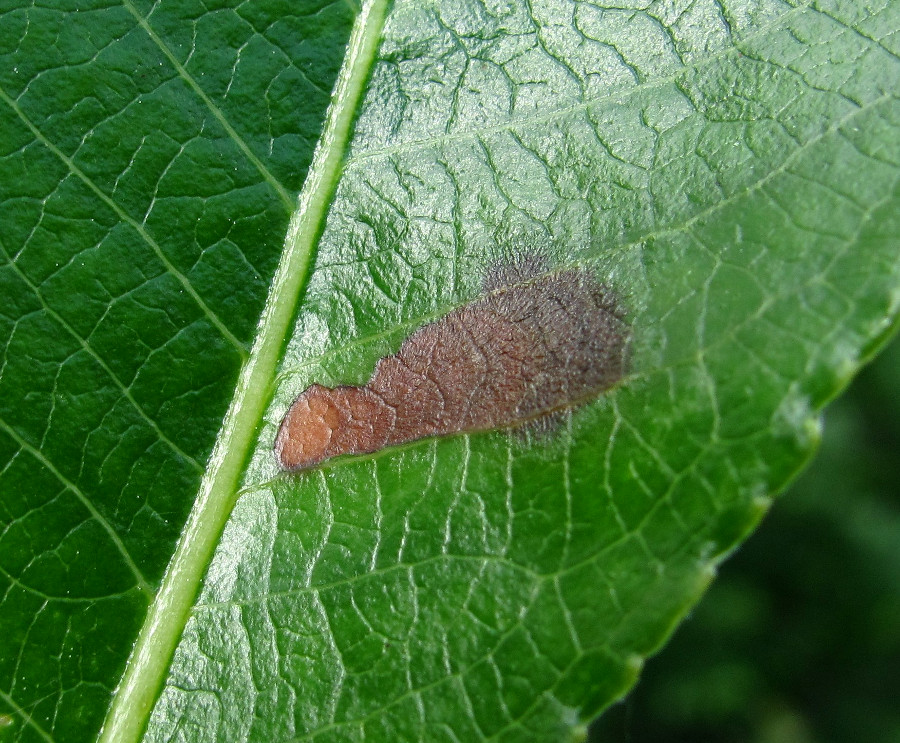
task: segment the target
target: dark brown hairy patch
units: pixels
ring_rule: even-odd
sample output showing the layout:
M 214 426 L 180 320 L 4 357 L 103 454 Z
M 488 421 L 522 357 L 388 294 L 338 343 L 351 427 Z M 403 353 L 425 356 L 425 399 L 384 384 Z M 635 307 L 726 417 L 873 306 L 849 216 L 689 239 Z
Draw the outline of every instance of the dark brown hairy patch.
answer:
M 369 382 L 364 387 L 311 385 L 294 400 L 280 426 L 273 449 L 282 469 L 301 470 L 338 455 L 366 453 L 427 437 L 519 426 L 587 402 L 614 385 L 625 373 L 628 330 L 614 294 L 586 271 L 574 268 L 546 274 L 541 258 L 526 257 L 512 264 L 494 267 L 484 279 L 485 295 L 412 333 L 396 354 L 380 359 Z

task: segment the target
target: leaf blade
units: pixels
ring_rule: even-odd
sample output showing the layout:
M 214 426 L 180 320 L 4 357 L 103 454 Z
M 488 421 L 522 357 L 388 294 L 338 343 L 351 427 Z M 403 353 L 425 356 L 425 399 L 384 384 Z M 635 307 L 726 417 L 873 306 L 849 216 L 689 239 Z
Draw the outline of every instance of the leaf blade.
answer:
M 818 8 L 736 3 L 709 37 L 687 20 L 654 18 L 652 11 L 537 3 L 489 10 L 472 2 L 432 7 L 395 3 L 346 168 L 322 236 L 317 261 L 244 491 L 226 530 L 156 709 L 148 739 L 162 739 L 182 725 L 244 740 L 380 739 L 541 740 L 563 738 L 632 684 L 642 658 L 657 648 L 707 585 L 717 562 L 759 521 L 770 499 L 809 457 L 818 438 L 816 411 L 847 382 L 865 348 L 884 333 L 897 313 L 899 269 L 893 237 L 898 157 L 885 156 L 879 127 L 896 128 L 896 98 L 885 83 L 898 67 L 883 41 L 849 33 L 837 6 L 829 18 Z M 625 386 L 574 415 L 558 437 L 528 445 L 501 433 L 434 440 L 337 463 L 292 478 L 277 473 L 270 442 L 288 402 L 309 383 L 359 383 L 413 329 L 478 295 L 481 272 L 497 256 L 489 246 L 509 239 L 550 252 L 560 266 L 595 270 L 625 297 L 636 336 L 634 371 Z M 607 91 L 589 79 L 565 92 L 569 72 L 595 68 L 610 46 L 620 63 Z M 536 82 L 516 68 L 534 49 L 567 58 Z M 484 60 L 524 80 L 519 100 L 494 79 Z M 857 75 L 822 75 L 822 57 L 855 59 Z M 597 47 L 586 51 L 558 41 L 577 11 L 585 14 L 569 24 Z M 885 4 L 872 12 L 887 17 L 880 29 L 896 27 L 896 14 Z M 719 12 L 710 4 L 692 6 L 692 12 Z M 226 720 L 210 700 L 233 712 Z
M 4 306 L 0 314 L 0 408 L 2 448 L 0 561 L 3 590 L 0 626 L 9 643 L 0 663 L 3 739 L 94 740 L 141 623 L 181 530 L 259 314 L 290 212 L 279 193 L 300 187 L 345 43 L 352 9 L 342 4 L 308 4 L 309 18 L 281 17 L 271 3 L 210 14 L 176 1 L 143 8 L 81 3 L 78 8 L 9 6 L 0 11 L 0 140 L 4 167 L 0 176 L 0 290 Z M 261 108 L 271 117 L 265 127 L 247 126 L 239 112 Z M 191 38 L 190 29 L 203 26 L 216 34 Z M 228 134 L 213 109 L 235 124 Z M 213 51 L 222 68 L 203 67 Z M 288 79 L 302 102 L 285 95 Z
M 149 612 L 101 734 L 100 741 L 119 741 L 139 740 L 194 599 L 201 580 L 233 506 L 245 460 L 256 435 L 256 426 L 269 397 L 269 383 L 313 253 L 317 225 L 328 205 L 357 102 L 383 23 L 385 2 L 364 2 L 348 43 L 346 61 L 338 79 L 319 148 L 315 152 L 296 216 L 288 230 L 287 247 L 275 276 L 253 348 L 241 372 L 232 406 L 228 411 L 182 537 Z

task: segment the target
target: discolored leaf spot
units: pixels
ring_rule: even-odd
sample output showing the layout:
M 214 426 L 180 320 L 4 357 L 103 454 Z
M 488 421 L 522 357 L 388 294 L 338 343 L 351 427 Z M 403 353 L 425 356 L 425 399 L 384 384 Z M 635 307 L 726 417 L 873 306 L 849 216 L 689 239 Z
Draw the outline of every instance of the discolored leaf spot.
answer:
M 397 354 L 380 359 L 367 385 L 329 388 L 316 384 L 304 390 L 291 405 L 280 426 L 273 449 L 282 468 L 291 470 L 304 469 L 339 455 L 368 453 L 427 437 L 511 427 L 548 418 L 565 409 L 584 403 L 613 386 L 624 374 L 628 332 L 615 295 L 584 270 L 572 269 L 547 274 L 541 260 L 530 257 L 489 270 L 484 282 L 485 295 L 418 330 L 405 340 Z

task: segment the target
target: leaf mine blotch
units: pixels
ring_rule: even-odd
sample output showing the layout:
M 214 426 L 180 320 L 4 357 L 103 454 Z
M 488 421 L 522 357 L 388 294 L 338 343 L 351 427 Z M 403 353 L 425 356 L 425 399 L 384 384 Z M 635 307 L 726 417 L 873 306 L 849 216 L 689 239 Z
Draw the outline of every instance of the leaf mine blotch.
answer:
M 545 274 L 539 263 L 531 259 L 491 270 L 485 280 L 485 294 L 409 335 L 396 354 L 380 359 L 369 382 L 363 386 L 309 386 L 293 402 L 280 425 L 273 448 L 279 465 L 288 471 L 307 468 L 339 455 L 368 453 L 427 437 L 519 426 L 587 402 L 616 384 L 625 373 L 628 329 L 615 295 L 586 271 L 576 268 Z

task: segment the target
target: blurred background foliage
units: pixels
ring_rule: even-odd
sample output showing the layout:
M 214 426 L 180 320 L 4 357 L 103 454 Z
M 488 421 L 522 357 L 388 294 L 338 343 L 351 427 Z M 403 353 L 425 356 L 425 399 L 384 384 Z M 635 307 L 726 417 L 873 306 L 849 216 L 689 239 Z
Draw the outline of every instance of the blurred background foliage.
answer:
M 755 534 L 726 563 L 705 597 L 659 655 L 649 660 L 634 691 L 593 725 L 590 743 L 897 743 L 900 739 L 900 339 L 895 338 L 842 396 L 826 409 L 822 445 L 813 463 L 777 501 Z

